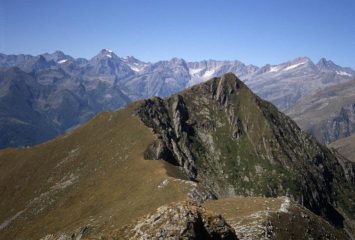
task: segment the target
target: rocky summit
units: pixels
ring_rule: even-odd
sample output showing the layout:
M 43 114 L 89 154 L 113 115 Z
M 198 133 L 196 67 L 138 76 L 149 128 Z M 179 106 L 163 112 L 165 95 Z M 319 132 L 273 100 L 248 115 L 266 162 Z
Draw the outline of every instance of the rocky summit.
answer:
M 355 232 L 355 165 L 334 151 L 321 144 L 300 129 L 291 119 L 257 96 L 231 72 L 195 86 L 165 99 L 156 97 L 134 103 L 119 111 L 102 113 L 86 124 L 52 141 L 29 148 L 15 149 L 4 149 L 0 151 L 0 239 L 41 239 L 45 240 L 68 239 L 352 239 Z

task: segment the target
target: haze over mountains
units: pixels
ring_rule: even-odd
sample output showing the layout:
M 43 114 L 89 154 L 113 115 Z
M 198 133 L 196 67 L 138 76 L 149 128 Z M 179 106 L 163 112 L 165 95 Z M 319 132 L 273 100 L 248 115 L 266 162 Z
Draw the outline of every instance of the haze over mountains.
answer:
M 110 50 L 104 49 L 91 59 L 74 58 L 59 51 L 50 54 L 46 53 L 38 56 L 24 55 L 10 55 L 0 54 L 0 130 L 1 138 L 0 147 L 33 145 L 52 138 L 86 121 L 99 112 L 113 110 L 122 107 L 135 100 L 156 96 L 165 97 L 213 77 L 229 72 L 233 72 L 243 80 L 246 84 L 262 98 L 272 102 L 281 110 L 289 109 L 303 98 L 327 87 L 351 81 L 355 75 L 354 70 L 338 66 L 329 60 L 322 59 L 316 64 L 306 57 L 298 58 L 288 62 L 277 65 L 268 65 L 261 67 L 250 65 L 237 61 L 223 61 L 209 60 L 197 62 L 188 62 L 179 58 L 153 63 L 144 62 L 132 57 L 121 58 Z

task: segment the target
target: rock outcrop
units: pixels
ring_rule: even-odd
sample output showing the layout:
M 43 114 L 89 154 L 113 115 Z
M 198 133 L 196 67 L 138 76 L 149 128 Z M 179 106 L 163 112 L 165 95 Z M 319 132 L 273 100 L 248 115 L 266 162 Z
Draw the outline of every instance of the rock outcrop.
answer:
M 158 138 L 146 151 L 145 156 L 149 159 L 164 159 L 169 162 L 183 167 L 190 179 L 196 179 L 196 172 L 195 159 L 190 149 L 190 139 L 194 134 L 193 130 L 187 122 L 188 118 L 188 112 L 186 111 L 185 104 L 181 96 L 177 95 L 172 98 L 173 102 L 171 106 L 167 106 L 161 98 L 155 98 L 144 101 L 143 105 L 137 110 L 137 114 L 140 116 L 141 120 L 157 134 Z M 168 114 L 172 112 L 172 117 Z
M 153 240 L 164 239 L 178 239 L 201 240 L 236 240 L 238 239 L 233 228 L 226 222 L 224 218 L 219 215 L 214 215 L 206 211 L 203 207 L 199 206 L 192 202 L 179 202 L 158 208 L 156 212 L 148 215 L 140 219 L 135 223 L 127 226 L 122 229 L 107 236 L 108 239 L 149 239 Z

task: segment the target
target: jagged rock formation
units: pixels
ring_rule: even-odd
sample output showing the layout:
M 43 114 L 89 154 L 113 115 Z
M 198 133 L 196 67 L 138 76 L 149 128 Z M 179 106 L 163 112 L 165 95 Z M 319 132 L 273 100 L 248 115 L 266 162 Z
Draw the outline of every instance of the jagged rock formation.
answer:
M 144 102 L 144 107 L 138 109 L 137 113 L 145 124 L 153 129 L 155 133 L 159 134 L 156 142 L 147 149 L 146 154 L 147 159 L 165 159 L 169 162 L 183 167 L 187 171 L 185 171 L 191 179 L 196 179 L 196 169 L 194 156 L 192 154 L 188 145 L 190 141 L 189 139 L 193 134 L 192 129 L 186 122 L 188 118 L 184 103 L 182 100 L 181 96 L 176 96 L 170 110 L 173 114 L 173 119 L 171 120 L 168 113 L 169 110 L 165 107 L 163 100 L 159 98 L 155 98 Z
M 147 156 L 156 159 L 164 159 L 169 162 L 181 166 L 189 177 L 204 184 L 215 195 L 219 197 L 242 195 L 274 196 L 288 195 L 316 213 L 324 216 L 334 223 L 342 225 L 343 217 L 335 210 L 335 206 L 342 206 L 352 212 L 353 208 L 354 195 L 348 193 L 354 190 L 350 187 L 355 181 L 355 170 L 354 165 L 339 157 L 304 133 L 299 128 L 290 118 L 279 112 L 275 107 L 256 96 L 234 74 L 227 74 L 219 78 L 215 78 L 203 84 L 195 86 L 183 92 L 165 100 L 157 98 L 146 100 L 138 110 L 137 114 L 146 125 L 156 133 L 158 140 L 147 149 Z

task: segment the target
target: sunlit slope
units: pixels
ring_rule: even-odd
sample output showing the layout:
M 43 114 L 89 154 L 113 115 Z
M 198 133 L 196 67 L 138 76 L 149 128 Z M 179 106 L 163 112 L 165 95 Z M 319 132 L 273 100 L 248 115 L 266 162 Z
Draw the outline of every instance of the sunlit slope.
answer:
M 139 103 L 135 103 L 123 110 L 113 113 L 104 113 L 98 116 L 94 120 L 70 133 L 50 142 L 27 149 L 7 149 L 0 151 L 0 239 L 37 239 L 50 233 L 63 232 L 71 232 L 78 228 L 88 226 L 93 233 L 117 228 L 162 205 L 173 201 L 185 199 L 190 186 L 182 181 L 170 181 L 168 185 L 163 188 L 157 187 L 168 177 L 166 172 L 167 166 L 174 175 L 175 168 L 162 161 L 148 161 L 143 159 L 143 153 L 146 148 L 154 139 L 153 133 L 131 114 Z

